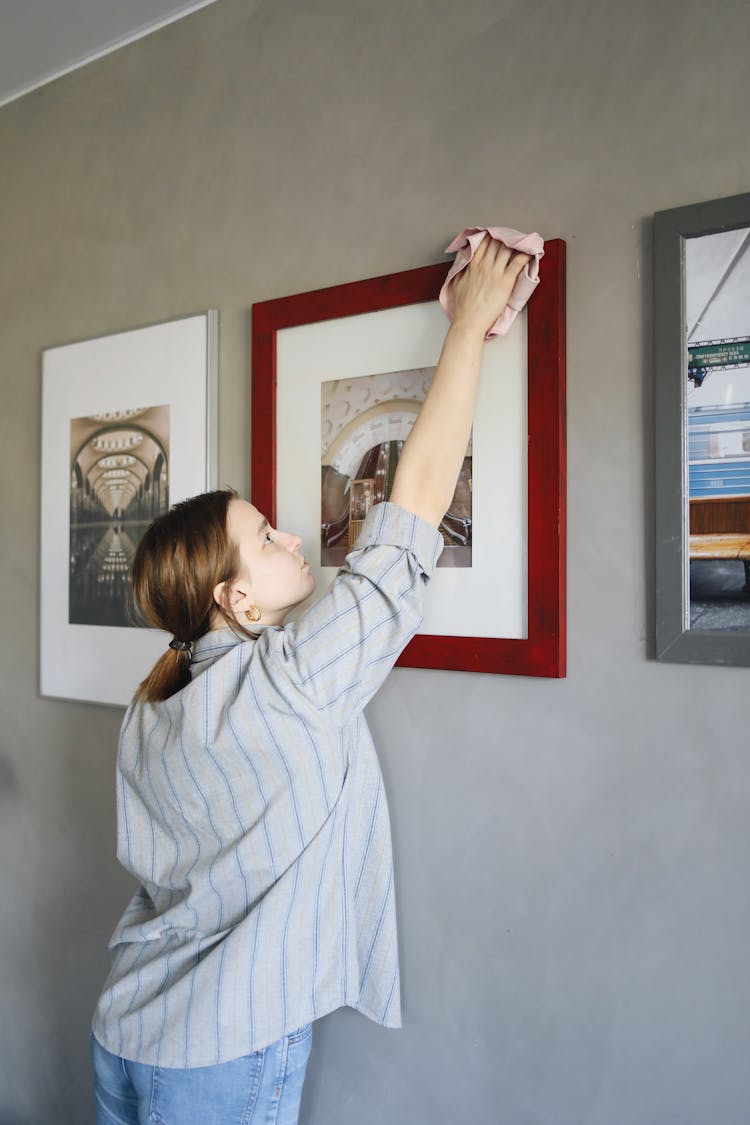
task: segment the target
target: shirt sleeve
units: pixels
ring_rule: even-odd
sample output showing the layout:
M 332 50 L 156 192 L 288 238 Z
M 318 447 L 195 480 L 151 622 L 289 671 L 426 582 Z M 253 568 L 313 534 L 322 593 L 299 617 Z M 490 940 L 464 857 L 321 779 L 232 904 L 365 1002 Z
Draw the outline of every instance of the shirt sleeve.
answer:
M 295 692 L 299 692 L 331 721 L 344 724 L 361 711 L 382 683 L 399 655 L 422 623 L 424 591 L 443 547 L 441 535 L 430 523 L 390 502 L 378 504 L 369 512 L 354 547 L 326 593 L 295 622 L 279 630 L 267 630 L 257 643 L 261 660 Z

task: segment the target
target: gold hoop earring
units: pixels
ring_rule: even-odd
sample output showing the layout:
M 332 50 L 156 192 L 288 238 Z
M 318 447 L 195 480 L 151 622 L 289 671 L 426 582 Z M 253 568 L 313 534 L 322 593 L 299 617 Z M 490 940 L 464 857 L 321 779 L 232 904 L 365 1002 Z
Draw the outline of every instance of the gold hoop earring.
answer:
M 259 608 L 253 605 L 250 609 L 245 612 L 245 615 L 248 621 L 252 623 L 258 623 L 261 619 L 262 614 Z

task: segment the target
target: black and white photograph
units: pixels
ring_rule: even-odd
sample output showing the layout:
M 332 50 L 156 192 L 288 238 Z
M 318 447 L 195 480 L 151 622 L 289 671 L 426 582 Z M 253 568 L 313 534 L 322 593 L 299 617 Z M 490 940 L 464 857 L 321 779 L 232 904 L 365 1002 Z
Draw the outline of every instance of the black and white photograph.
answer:
M 132 604 L 131 566 L 136 546 L 148 523 L 169 509 L 169 405 L 126 409 L 71 419 L 70 548 L 69 623 L 126 627 L 140 624 Z

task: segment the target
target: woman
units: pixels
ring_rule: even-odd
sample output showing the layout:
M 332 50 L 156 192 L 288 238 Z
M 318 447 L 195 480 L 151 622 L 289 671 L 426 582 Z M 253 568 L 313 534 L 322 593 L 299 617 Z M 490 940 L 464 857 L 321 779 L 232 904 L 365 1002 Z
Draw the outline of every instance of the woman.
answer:
M 112 936 L 113 968 L 96 1008 L 92 1039 L 98 1125 L 248 1125 L 297 1123 L 314 1019 L 347 1004 L 387 1027 L 400 1025 L 399 986 L 389 822 L 382 779 L 362 710 L 420 624 L 423 593 L 442 546 L 437 529 L 452 497 L 470 433 L 485 331 L 503 310 L 527 257 L 486 238 L 455 283 L 456 309 L 430 390 L 400 458 L 390 500 L 370 511 L 355 547 L 325 596 L 287 628 L 283 617 L 312 593 L 314 582 L 297 537 L 271 528 L 262 513 L 230 492 L 209 493 L 178 505 L 148 528 L 136 554 L 133 571 L 135 600 L 151 624 L 174 634 L 168 649 L 142 684 L 123 721 L 117 769 L 118 858 L 140 885 Z

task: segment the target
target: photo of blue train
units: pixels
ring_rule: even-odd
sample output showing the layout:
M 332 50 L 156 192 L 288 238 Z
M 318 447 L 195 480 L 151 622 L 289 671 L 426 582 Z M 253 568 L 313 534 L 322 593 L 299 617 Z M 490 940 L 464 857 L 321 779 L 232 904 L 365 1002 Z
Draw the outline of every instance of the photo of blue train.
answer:
M 722 403 L 688 407 L 688 467 L 691 627 L 699 629 L 746 629 L 750 627 L 750 401 Z
M 742 226 L 687 239 L 684 248 L 684 303 L 686 350 L 686 490 L 687 521 L 689 528 L 689 628 L 710 631 L 750 631 L 750 228 Z
M 750 496 L 750 402 L 691 407 L 688 412 L 689 495 L 691 499 L 725 496 Z

